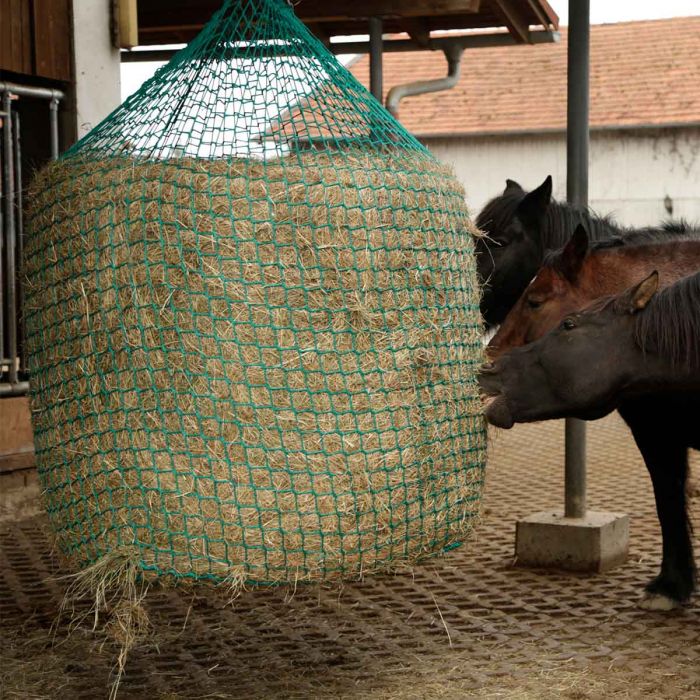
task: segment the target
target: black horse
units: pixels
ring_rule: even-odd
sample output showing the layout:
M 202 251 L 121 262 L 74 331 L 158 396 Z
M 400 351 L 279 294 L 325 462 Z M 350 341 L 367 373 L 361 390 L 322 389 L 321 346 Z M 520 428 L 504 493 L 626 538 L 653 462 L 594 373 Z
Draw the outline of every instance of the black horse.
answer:
M 531 344 L 511 350 L 481 372 L 480 381 L 487 398 L 487 417 L 493 424 L 507 428 L 515 423 L 570 416 L 586 419 L 596 419 L 617 408 L 631 429 L 651 475 L 663 539 L 663 556 L 660 574 L 648 584 L 642 606 L 651 609 L 671 609 L 689 598 L 695 586 L 696 574 L 687 509 L 685 485 L 688 469 L 688 448 L 700 449 L 700 273 L 696 273 L 655 294 L 659 278 L 654 274 L 615 299 L 600 300 L 586 311 L 567 316 L 555 330 Z
M 659 275 L 654 273 L 619 295 L 600 299 L 581 311 L 567 315 L 556 328 L 534 342 L 511 350 L 494 363 L 483 368 L 480 377 L 481 386 L 488 396 L 486 414 L 490 423 L 507 429 L 517 422 L 530 422 L 571 416 L 591 420 L 602 417 L 632 398 L 669 393 L 700 393 L 700 272 L 686 277 L 658 293 Z
M 591 242 L 622 238 L 641 240 L 647 235 L 662 232 L 676 234 L 685 232 L 688 227 L 683 221 L 663 223 L 655 228 L 632 229 L 619 226 L 609 217 L 596 216 L 588 209 L 552 200 L 552 179 L 549 175 L 537 189 L 527 192 L 515 181 L 508 179 L 503 193 L 489 201 L 477 217 L 476 224 L 486 235 L 476 239 L 477 268 L 483 290 L 481 305 L 481 312 L 487 326 L 500 324 L 539 269 L 546 251 L 558 249 L 564 245 L 578 224 L 584 224 Z

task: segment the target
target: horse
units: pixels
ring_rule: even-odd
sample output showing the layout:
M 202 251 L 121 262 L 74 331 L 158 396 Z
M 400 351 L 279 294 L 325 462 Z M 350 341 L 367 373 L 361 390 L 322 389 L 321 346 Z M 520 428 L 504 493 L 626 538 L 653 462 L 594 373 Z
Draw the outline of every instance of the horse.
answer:
M 603 417 L 632 398 L 654 394 L 661 402 L 665 394 L 691 395 L 700 393 L 700 272 L 685 277 L 659 292 L 659 274 L 655 269 L 650 275 L 617 296 L 606 296 L 580 311 L 568 314 L 556 327 L 532 343 L 513 349 L 482 369 L 479 379 L 482 390 L 486 395 L 486 417 L 491 424 L 507 429 L 518 423 L 569 417 L 593 420 Z M 697 428 L 697 415 L 687 415 L 688 430 L 694 449 L 700 449 L 700 432 Z
M 490 200 L 478 215 L 476 225 L 485 234 L 476 238 L 475 247 L 478 275 L 482 285 L 481 313 L 487 326 L 492 327 L 502 322 L 539 268 L 547 251 L 562 247 L 577 224 L 584 224 L 592 241 L 602 241 L 631 236 L 644 236 L 650 233 L 668 233 L 672 235 L 684 232 L 687 226 L 684 222 L 665 222 L 654 228 L 633 229 L 620 226 L 610 217 L 597 216 L 587 208 L 552 200 L 552 179 L 549 175 L 539 187 L 527 193 L 515 180 L 506 179 L 506 187 L 502 194 Z
M 542 265 L 512 308 L 487 346 L 486 353 L 492 361 L 508 349 L 534 341 L 555 326 L 566 314 L 579 310 L 598 297 L 619 293 L 636 280 L 656 269 L 660 272 L 661 282 L 664 286 L 700 269 L 700 232 L 687 226 L 676 229 L 674 236 L 667 229 L 635 231 L 625 236 L 591 244 L 586 228 L 579 224 L 563 249 L 546 253 Z
M 662 271 L 659 282 L 664 286 L 700 269 L 700 235 L 687 227 L 674 238 L 668 239 L 663 231 L 590 246 L 585 230 L 580 226 L 563 249 L 547 255 L 545 263 L 521 297 L 487 348 L 488 357 L 493 361 L 509 350 L 536 340 L 558 325 L 564 315 L 580 309 L 602 296 L 619 293 L 634 281 L 658 268 Z M 648 584 L 641 606 L 650 609 L 670 609 L 688 600 L 695 587 L 695 567 L 686 510 L 687 449 L 694 444 L 687 423 L 687 416 L 697 415 L 700 408 L 700 395 L 669 393 L 659 400 L 653 395 L 625 398 L 617 408 L 631 431 L 652 479 L 663 540 L 663 552 L 660 575 Z M 664 440 L 664 435 L 673 436 L 671 448 Z

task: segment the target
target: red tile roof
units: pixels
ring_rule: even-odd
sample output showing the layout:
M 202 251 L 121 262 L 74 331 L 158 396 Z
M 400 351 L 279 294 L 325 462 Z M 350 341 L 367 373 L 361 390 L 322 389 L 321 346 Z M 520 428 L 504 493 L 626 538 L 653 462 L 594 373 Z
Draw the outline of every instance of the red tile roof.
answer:
M 561 130 L 566 126 L 566 92 L 567 32 L 563 27 L 561 42 L 553 44 L 482 48 L 464 51 L 460 82 L 453 90 L 403 99 L 399 107 L 399 118 L 408 130 L 419 136 Z M 700 123 L 700 16 L 591 26 L 591 126 L 595 128 Z M 447 72 L 443 52 L 385 53 L 384 58 L 384 90 L 403 82 L 441 77 Z M 350 69 L 364 84 L 368 85 L 368 57 L 361 57 Z

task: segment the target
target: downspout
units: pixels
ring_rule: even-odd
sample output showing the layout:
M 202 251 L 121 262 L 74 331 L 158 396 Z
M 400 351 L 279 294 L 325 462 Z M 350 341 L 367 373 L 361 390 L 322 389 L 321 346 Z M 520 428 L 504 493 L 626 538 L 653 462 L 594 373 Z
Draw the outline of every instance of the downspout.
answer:
M 461 63 L 464 47 L 457 44 L 449 44 L 442 49 L 445 55 L 448 65 L 447 77 L 436 79 L 416 81 L 392 87 L 387 94 L 386 107 L 393 116 L 398 118 L 399 102 L 406 97 L 452 89 L 458 83 L 461 71 Z

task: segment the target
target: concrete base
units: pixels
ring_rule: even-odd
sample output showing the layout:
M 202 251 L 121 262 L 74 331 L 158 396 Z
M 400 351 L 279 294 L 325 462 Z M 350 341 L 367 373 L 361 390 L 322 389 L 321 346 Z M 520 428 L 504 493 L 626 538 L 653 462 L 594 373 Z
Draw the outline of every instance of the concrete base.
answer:
M 584 518 L 565 518 L 562 512 L 547 511 L 534 514 L 518 522 L 516 528 L 516 550 L 517 566 L 554 568 L 577 571 L 604 572 L 622 563 L 628 558 L 629 518 L 626 514 L 599 512 L 588 512 Z

